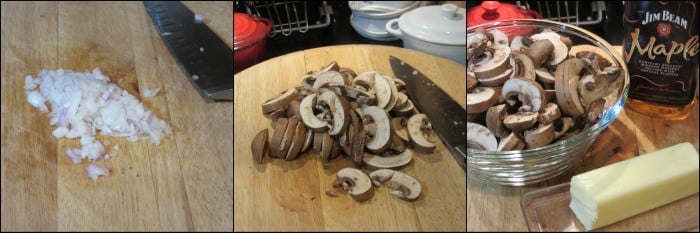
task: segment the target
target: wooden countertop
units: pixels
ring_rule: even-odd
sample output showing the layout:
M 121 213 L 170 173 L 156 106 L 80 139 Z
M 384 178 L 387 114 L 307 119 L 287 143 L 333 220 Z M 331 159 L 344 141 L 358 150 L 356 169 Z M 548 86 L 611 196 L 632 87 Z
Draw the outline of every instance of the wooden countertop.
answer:
M 696 101 L 692 111 L 686 119 L 674 121 L 652 118 L 640 114 L 625 107 L 612 124 L 598 136 L 592 147 L 580 160 L 575 163 L 573 168 L 554 179 L 526 187 L 514 187 L 502 186 L 485 182 L 468 176 L 467 181 L 467 231 L 528 231 L 526 223 L 521 209 L 520 202 L 522 195 L 534 190 L 559 184 L 569 182 L 572 176 L 584 172 L 633 157 L 684 142 L 691 142 L 698 150 L 699 146 L 699 129 L 700 102 Z M 689 231 L 697 231 L 697 228 Z
M 3 231 L 233 231 L 233 225 L 233 147 L 233 103 L 206 103 L 189 83 L 159 36 L 141 2 L 10 2 L 2 1 L 2 156 L 2 226 Z M 123 78 L 119 86 L 134 96 L 172 127 L 174 135 L 163 140 L 159 146 L 147 139 L 135 142 L 122 138 L 98 136 L 97 140 L 111 142 L 107 152 L 115 144 L 119 145 L 118 157 L 96 162 L 110 169 L 112 175 L 93 181 L 86 176 L 86 162 L 75 165 L 65 153 L 66 149 L 80 147 L 79 139 L 55 139 L 50 132 L 56 127 L 49 124 L 49 117 L 27 103 L 23 88 L 25 75 L 35 76 L 43 69 L 69 69 L 82 72 L 97 67 L 115 83 Z M 229 2 L 185 2 L 192 11 L 203 15 L 205 23 L 222 38 L 232 38 L 233 5 Z M 142 97 L 140 90 L 159 88 L 161 92 L 153 98 Z M 233 42 L 225 39 L 231 48 Z
M 333 189 L 332 184 L 336 172 L 342 168 L 353 166 L 351 161 L 339 156 L 331 161 L 329 170 L 323 169 L 317 154 L 309 151 L 296 160 L 288 161 L 266 157 L 262 165 L 253 161 L 250 147 L 254 136 L 263 129 L 269 129 L 270 137 L 273 131 L 270 120 L 262 115 L 261 106 L 268 99 L 289 88 L 300 85 L 300 77 L 310 70 L 316 70 L 334 60 L 342 67 L 353 68 L 357 73 L 372 70 L 389 75 L 393 74 L 389 61 L 389 55 L 395 56 L 418 69 L 442 88 L 464 107 L 466 105 L 466 70 L 464 66 L 451 61 L 411 50 L 386 46 L 360 45 L 344 45 L 318 48 L 292 53 L 265 61 L 235 75 L 234 82 L 235 126 L 234 187 L 234 230 L 241 231 L 466 231 L 466 178 L 465 173 L 441 143 L 437 144 L 436 152 L 427 154 L 416 152 L 411 163 L 400 170 L 420 181 L 422 186 L 421 196 L 415 202 L 408 202 L 394 197 L 386 187 L 375 188 L 374 195 L 367 202 L 357 203 L 343 189 Z M 338 193 L 338 197 L 330 197 L 325 194 L 325 190 L 333 190 Z

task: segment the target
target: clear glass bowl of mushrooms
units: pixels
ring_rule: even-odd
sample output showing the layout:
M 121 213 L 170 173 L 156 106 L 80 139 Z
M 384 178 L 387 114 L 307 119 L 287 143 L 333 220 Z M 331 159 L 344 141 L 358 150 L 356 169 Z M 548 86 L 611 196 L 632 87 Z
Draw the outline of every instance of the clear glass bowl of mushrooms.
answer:
M 626 101 L 629 85 L 627 68 L 621 56 L 612 50 L 611 45 L 599 36 L 573 25 L 544 20 L 508 20 L 483 24 L 468 28 L 467 55 L 468 64 L 467 91 L 467 146 L 467 169 L 469 174 L 494 183 L 511 186 L 520 186 L 532 184 L 556 177 L 571 167 L 576 160 L 586 153 L 599 134 L 618 116 Z

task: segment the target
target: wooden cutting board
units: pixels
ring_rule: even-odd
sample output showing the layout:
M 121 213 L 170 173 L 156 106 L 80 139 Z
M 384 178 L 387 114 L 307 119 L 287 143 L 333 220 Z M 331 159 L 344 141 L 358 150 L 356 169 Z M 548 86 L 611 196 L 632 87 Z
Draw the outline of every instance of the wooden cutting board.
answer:
M 233 135 L 232 127 L 233 103 L 206 104 L 186 79 L 160 38 L 141 2 L 3 2 L 2 10 L 2 231 L 232 231 L 233 197 L 232 147 Z M 65 153 L 66 149 L 80 147 L 79 139 L 57 139 L 50 135 L 55 126 L 49 126 L 49 117 L 27 103 L 23 88 L 25 75 L 37 75 L 41 69 L 69 69 L 79 71 L 91 70 L 97 66 L 114 82 L 123 79 L 118 85 L 137 98 L 173 128 L 174 135 L 165 139 L 160 145 L 153 145 L 149 139 L 133 142 L 120 138 L 98 136 L 97 140 L 119 145 L 118 157 L 96 163 L 110 168 L 112 176 L 93 181 L 86 176 L 86 163 L 74 164 Z M 185 2 L 189 9 L 204 16 L 204 21 L 222 38 L 232 38 L 232 2 Z M 143 98 L 141 90 L 160 88 L 161 92 L 153 98 Z M 225 39 L 228 45 L 232 47 L 232 39 Z
M 520 200 L 524 194 L 534 190 L 548 187 L 567 182 L 575 175 L 640 155 L 648 153 L 684 142 L 690 142 L 696 149 L 700 148 L 699 139 L 699 130 L 700 102 L 696 101 L 688 117 L 682 120 L 667 120 L 649 117 L 633 111 L 626 107 L 621 111 L 616 119 L 598 137 L 593 143 L 591 148 L 576 162 L 572 168 L 555 178 L 541 183 L 522 187 L 515 187 L 503 186 L 483 181 L 473 177 L 468 177 L 467 199 L 468 203 L 468 231 L 503 231 L 507 232 L 528 230 L 521 208 Z M 648 229 L 679 220 L 669 216 L 656 216 L 644 225 L 630 226 Z M 698 232 L 697 228 L 688 230 L 689 232 Z M 621 46 L 614 47 L 621 52 Z
M 435 154 L 416 153 L 411 163 L 401 171 L 419 180 L 423 188 L 421 197 L 414 202 L 407 202 L 394 197 L 386 187 L 377 188 L 372 199 L 362 203 L 355 202 L 343 189 L 334 189 L 331 184 L 337 171 L 346 167 L 353 167 L 352 162 L 340 156 L 331 161 L 329 170 L 324 170 L 316 153 L 308 152 L 297 160 L 287 161 L 266 157 L 263 165 L 253 161 L 250 146 L 254 136 L 261 130 L 268 129 L 272 134 L 271 120 L 262 115 L 261 105 L 268 99 L 288 88 L 300 85 L 300 79 L 306 71 L 317 70 L 334 60 L 342 67 L 352 68 L 358 73 L 370 70 L 394 76 L 389 63 L 389 54 L 414 66 L 447 92 L 464 107 L 466 106 L 466 68 L 454 62 L 415 51 L 395 47 L 364 45 L 343 45 L 306 50 L 289 54 L 266 61 L 241 72 L 234 77 L 235 92 L 234 97 L 235 129 L 234 184 L 234 229 L 240 231 L 466 231 L 466 177 L 464 172 L 442 144 L 438 143 Z M 330 197 L 325 194 L 325 190 L 335 190 L 340 196 Z

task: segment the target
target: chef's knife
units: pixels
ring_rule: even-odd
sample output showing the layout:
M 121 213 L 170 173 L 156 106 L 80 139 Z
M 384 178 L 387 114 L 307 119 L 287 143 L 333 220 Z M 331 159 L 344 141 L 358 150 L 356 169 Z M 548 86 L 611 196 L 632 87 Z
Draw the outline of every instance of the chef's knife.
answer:
M 390 56 L 390 63 L 396 77 L 402 80 L 406 83 L 405 89 L 415 106 L 422 113 L 426 114 L 435 132 L 439 137 L 462 168 L 466 172 L 466 110 L 434 83 L 420 72 L 408 64 L 395 57 Z
M 202 21 L 200 16 L 195 19 L 195 14 L 180 2 L 160 1 L 145 1 L 144 6 L 165 44 L 185 74 L 188 79 L 204 98 L 208 102 L 233 101 L 233 51 Z

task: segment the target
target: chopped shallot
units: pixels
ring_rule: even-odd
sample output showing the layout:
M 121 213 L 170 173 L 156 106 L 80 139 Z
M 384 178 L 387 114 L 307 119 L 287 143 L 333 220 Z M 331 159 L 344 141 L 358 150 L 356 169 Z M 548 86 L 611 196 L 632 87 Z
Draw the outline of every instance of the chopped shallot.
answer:
M 87 167 L 87 175 L 93 180 L 97 180 L 99 176 L 109 176 L 109 169 L 106 168 L 98 165 L 92 164 L 88 164 Z
M 74 163 L 79 163 L 84 159 L 94 161 L 100 158 L 108 158 L 117 154 L 107 154 L 102 144 L 94 138 L 99 131 L 101 135 L 125 137 L 134 142 L 142 135 L 148 135 L 154 144 L 160 144 L 161 139 L 172 134 L 172 130 L 165 122 L 154 115 L 153 111 L 147 109 L 132 95 L 118 86 L 109 82 L 109 78 L 104 76 L 97 67 L 91 72 L 76 72 L 61 69 L 55 70 L 42 70 L 36 78 L 29 75 L 25 77 L 24 89 L 29 103 L 44 113 L 48 113 L 50 125 L 58 125 L 51 134 L 57 138 L 79 138 L 83 149 L 68 149 L 66 153 Z M 153 91 L 147 89 L 143 96 L 150 97 L 155 96 L 160 88 Z M 92 167 L 88 165 L 88 175 Z M 50 112 L 46 104 L 50 104 Z
M 151 98 L 157 95 L 160 89 L 160 87 L 153 90 L 144 89 L 146 90 L 144 90 L 143 95 L 144 96 L 147 98 Z
M 80 154 L 82 153 L 81 150 L 75 149 L 67 149 L 66 152 L 67 155 L 71 158 L 73 162 L 77 164 L 77 163 L 81 163 L 83 159 L 82 158 Z

